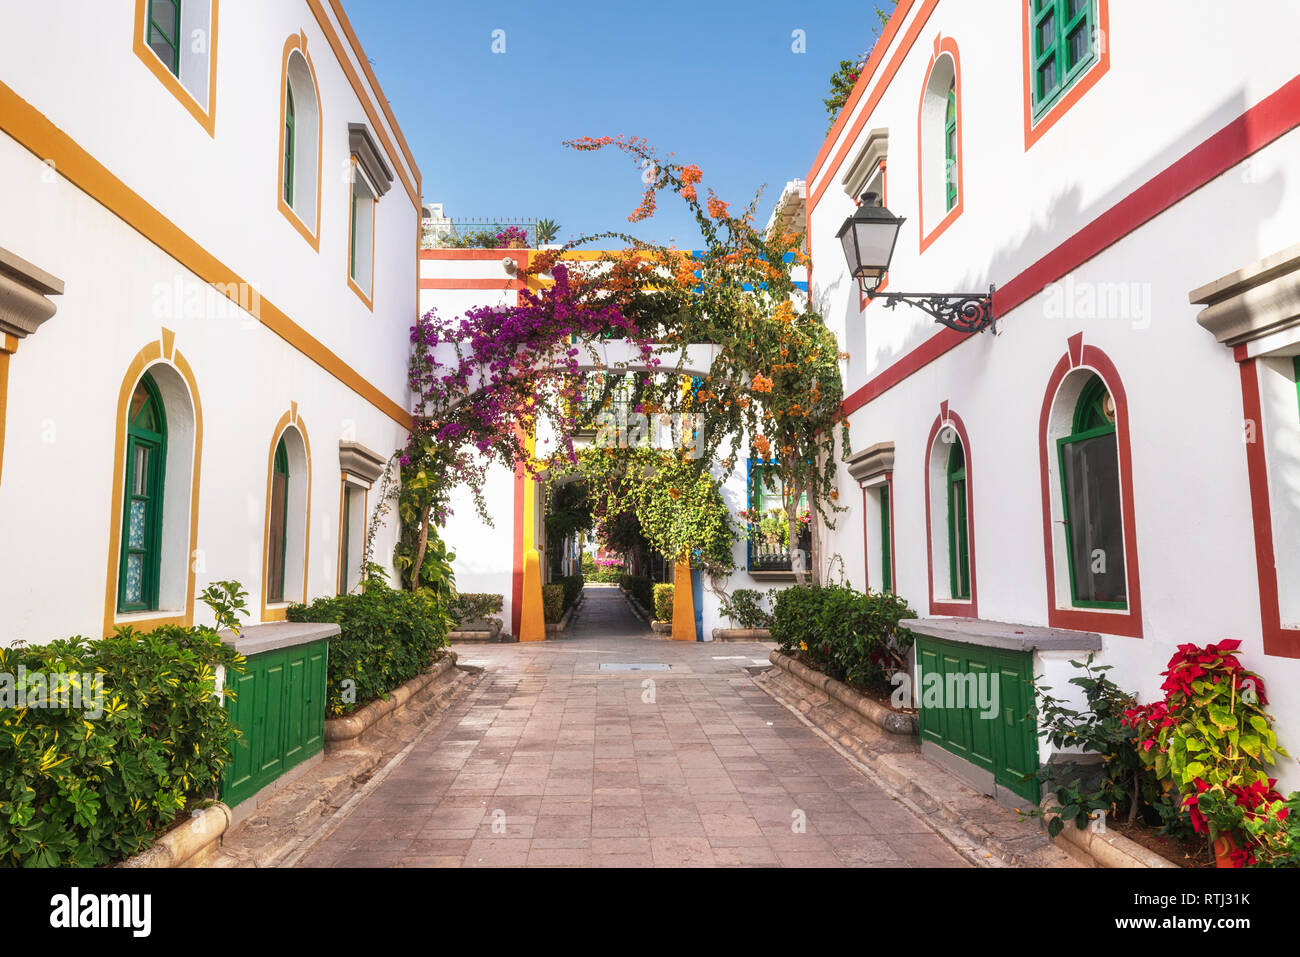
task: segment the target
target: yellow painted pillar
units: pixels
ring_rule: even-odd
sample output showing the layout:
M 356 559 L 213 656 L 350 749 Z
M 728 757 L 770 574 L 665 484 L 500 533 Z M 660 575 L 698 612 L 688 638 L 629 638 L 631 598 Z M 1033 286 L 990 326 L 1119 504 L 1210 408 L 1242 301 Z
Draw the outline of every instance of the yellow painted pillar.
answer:
M 677 561 L 675 568 L 673 606 L 672 639 L 682 641 L 696 641 L 694 603 L 693 599 L 691 570 L 688 558 L 682 558 Z
M 523 563 L 522 608 L 521 612 L 519 641 L 542 641 L 546 639 L 546 631 L 542 590 L 540 556 L 536 541 L 538 482 L 525 470 L 524 480 L 525 484 L 523 523 Z M 526 447 L 531 458 L 535 440 L 531 435 L 527 440 Z

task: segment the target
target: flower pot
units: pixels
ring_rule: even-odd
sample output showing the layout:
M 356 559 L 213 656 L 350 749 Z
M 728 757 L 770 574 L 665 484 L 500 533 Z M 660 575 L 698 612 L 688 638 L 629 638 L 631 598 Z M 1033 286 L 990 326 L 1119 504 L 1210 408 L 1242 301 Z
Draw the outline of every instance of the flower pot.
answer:
M 1217 868 L 1238 868 L 1242 866 L 1241 857 L 1242 845 L 1239 833 L 1234 830 L 1218 834 L 1213 843 L 1213 849 Z

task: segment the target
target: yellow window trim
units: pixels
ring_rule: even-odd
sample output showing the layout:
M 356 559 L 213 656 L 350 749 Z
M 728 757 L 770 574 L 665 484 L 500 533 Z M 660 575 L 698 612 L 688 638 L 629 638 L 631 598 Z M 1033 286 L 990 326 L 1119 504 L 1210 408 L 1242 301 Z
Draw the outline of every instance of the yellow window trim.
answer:
M 308 52 L 305 32 L 301 32 L 286 39 L 283 51 L 280 90 L 280 111 L 277 190 L 277 208 L 301 235 L 318 254 L 321 219 L 321 197 L 323 189 L 323 108 L 320 95 L 320 87 L 314 65 Z M 290 58 L 295 51 L 300 52 L 307 66 L 314 89 L 317 115 L 317 158 L 315 231 L 308 228 L 296 211 L 284 199 L 284 185 L 286 172 L 284 168 L 286 95 L 289 80 L 288 73 Z
M 310 564 L 311 486 L 311 452 L 307 431 L 298 414 L 298 402 L 291 402 L 291 408 L 280 417 L 273 432 L 268 455 L 267 484 L 265 503 L 264 543 L 260 595 L 261 622 L 283 621 L 286 617 L 286 610 L 292 601 L 269 604 L 267 600 L 267 579 L 269 568 L 271 523 L 271 504 L 275 454 L 279 441 L 289 428 L 295 428 L 302 440 L 307 461 L 306 492 L 306 511 L 304 527 L 303 584 L 301 601 L 305 604 L 308 598 L 308 575 Z M 286 510 L 289 501 L 286 495 Z
M 133 50 L 137 56 L 162 84 L 191 114 L 210 137 L 215 137 L 215 119 L 218 37 L 218 0 L 211 0 L 208 52 L 209 63 L 208 102 L 206 109 L 168 68 L 146 42 L 148 0 L 136 0 L 134 22 Z

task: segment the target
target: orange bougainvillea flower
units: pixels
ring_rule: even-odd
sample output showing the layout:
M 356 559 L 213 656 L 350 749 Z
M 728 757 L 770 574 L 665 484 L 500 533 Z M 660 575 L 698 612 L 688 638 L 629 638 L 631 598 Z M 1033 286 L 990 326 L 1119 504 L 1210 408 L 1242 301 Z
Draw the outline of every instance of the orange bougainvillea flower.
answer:
M 773 383 L 771 378 L 760 373 L 753 376 L 752 387 L 753 391 L 761 393 L 771 393 L 773 388 Z
M 702 172 L 697 165 L 692 164 L 681 168 L 681 178 L 683 183 L 687 185 L 698 184 L 702 178 Z
M 714 219 L 720 220 L 725 219 L 728 215 L 728 204 L 718 199 L 710 190 L 707 202 L 707 207 L 709 215 Z
M 680 499 L 682 494 L 680 490 L 674 487 L 675 488 L 670 488 L 669 493 L 671 497 L 675 500 Z
M 688 184 L 683 186 L 679 191 L 681 196 L 689 202 L 696 202 L 698 198 L 697 192 L 694 186 Z
M 765 436 L 760 434 L 754 440 L 754 448 L 765 458 L 769 455 L 770 449 L 770 442 Z

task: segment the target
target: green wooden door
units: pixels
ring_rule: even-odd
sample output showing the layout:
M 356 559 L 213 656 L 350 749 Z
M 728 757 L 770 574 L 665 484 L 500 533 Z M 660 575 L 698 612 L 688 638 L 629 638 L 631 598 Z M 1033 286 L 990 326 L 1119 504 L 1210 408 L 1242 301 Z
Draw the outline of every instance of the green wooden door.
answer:
M 229 685 L 236 695 L 226 701 L 233 723 L 242 733 L 232 747 L 232 759 L 223 781 L 222 800 L 232 807 L 249 797 L 283 773 L 322 750 L 328 645 L 325 640 L 248 657 L 245 673 L 232 679 Z
M 1038 767 L 1036 724 L 1030 712 L 1033 701 L 1031 654 L 964 644 L 918 635 L 916 641 L 920 735 L 951 753 L 992 774 L 997 784 L 1033 803 L 1039 802 L 1039 785 L 1032 777 Z

